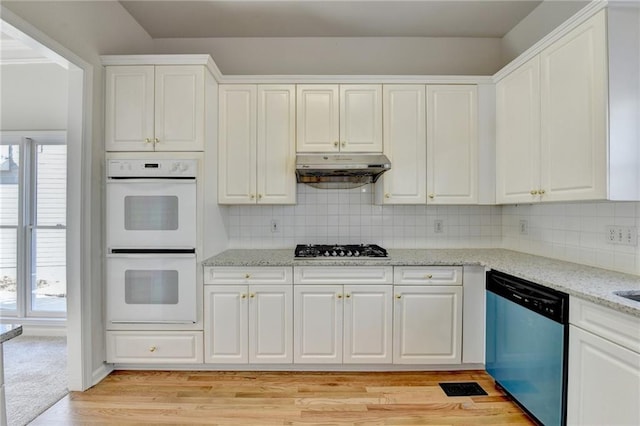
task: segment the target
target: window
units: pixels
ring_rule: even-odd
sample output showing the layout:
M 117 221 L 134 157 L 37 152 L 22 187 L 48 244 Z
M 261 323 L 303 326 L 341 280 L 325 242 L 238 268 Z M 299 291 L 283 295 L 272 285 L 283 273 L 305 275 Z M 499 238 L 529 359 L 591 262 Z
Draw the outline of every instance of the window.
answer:
M 64 139 L 59 136 L 18 137 L 12 133 L 8 136 L 3 134 L 0 144 L 0 316 L 5 317 L 64 317 L 66 313 L 66 167 L 67 154 Z

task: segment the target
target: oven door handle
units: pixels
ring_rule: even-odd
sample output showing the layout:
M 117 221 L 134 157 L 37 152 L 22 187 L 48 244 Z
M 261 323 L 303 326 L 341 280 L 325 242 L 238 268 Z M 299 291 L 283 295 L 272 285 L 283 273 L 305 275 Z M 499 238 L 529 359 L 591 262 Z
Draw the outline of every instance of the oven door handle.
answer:
M 194 258 L 195 260 L 196 254 L 194 253 L 109 253 L 105 256 L 108 258 L 117 258 L 140 259 L 147 259 L 154 258 L 152 259 L 165 258 Z
M 107 178 L 106 183 L 109 184 L 132 184 L 136 183 L 149 184 L 167 183 L 176 184 L 194 184 L 197 178 L 193 177 L 176 177 L 170 178 L 166 177 L 152 178 L 114 178 L 110 177 L 112 178 Z

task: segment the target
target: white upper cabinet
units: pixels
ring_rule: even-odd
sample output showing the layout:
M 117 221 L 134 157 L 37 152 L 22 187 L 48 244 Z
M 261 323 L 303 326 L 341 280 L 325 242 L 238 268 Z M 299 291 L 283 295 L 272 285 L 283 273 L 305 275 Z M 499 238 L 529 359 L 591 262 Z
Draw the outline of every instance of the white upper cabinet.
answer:
M 498 203 L 508 203 L 531 202 L 537 199 L 537 189 L 540 185 L 540 68 L 539 57 L 535 57 L 496 84 L 496 101 L 497 115 L 496 138 L 496 165 L 497 199 Z
M 391 160 L 392 169 L 384 173 L 376 185 L 376 202 L 380 204 L 426 204 L 427 164 L 426 147 L 425 112 L 425 85 L 383 85 L 383 104 L 384 154 Z
M 542 198 L 548 201 L 598 199 L 606 198 L 606 172 L 607 150 L 606 124 L 607 104 L 607 63 L 605 14 L 601 13 L 583 24 L 542 52 L 540 56 L 541 80 L 541 184 Z
M 605 199 L 640 200 L 640 148 L 638 144 L 640 104 L 636 101 L 640 82 L 640 31 L 637 24 L 640 18 L 640 9 L 611 7 L 597 13 L 551 44 L 530 60 L 497 82 L 497 151 L 496 198 L 498 203 L 592 200 Z
M 205 106 L 205 67 L 198 65 L 145 65 L 141 66 L 106 66 L 106 89 L 105 142 L 107 151 L 200 151 L 204 150 Z
M 297 152 L 382 152 L 382 85 L 297 85 Z
M 295 176 L 295 91 L 294 85 L 219 85 L 219 138 L 218 201 L 222 204 L 295 204 L 296 185 Z
M 477 87 L 473 85 L 428 85 L 426 89 L 427 105 L 427 204 L 476 204 L 478 200 L 478 127 Z

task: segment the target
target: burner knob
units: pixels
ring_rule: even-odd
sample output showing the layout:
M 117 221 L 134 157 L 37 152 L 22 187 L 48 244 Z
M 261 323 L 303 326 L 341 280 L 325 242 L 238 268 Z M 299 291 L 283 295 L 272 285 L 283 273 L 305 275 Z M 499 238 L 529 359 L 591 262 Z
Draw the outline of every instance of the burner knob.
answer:
M 339 256 L 345 256 L 345 252 L 344 251 L 340 251 L 339 254 Z
M 345 254 L 349 257 L 351 257 L 353 254 L 350 250 Z
M 333 252 L 332 250 L 331 256 L 337 256 L 337 252 L 334 250 Z
M 325 251 L 323 255 L 326 256 L 330 256 L 330 253 L 327 251 Z
M 356 257 L 360 256 L 360 252 L 356 250 L 354 253 L 355 258 Z

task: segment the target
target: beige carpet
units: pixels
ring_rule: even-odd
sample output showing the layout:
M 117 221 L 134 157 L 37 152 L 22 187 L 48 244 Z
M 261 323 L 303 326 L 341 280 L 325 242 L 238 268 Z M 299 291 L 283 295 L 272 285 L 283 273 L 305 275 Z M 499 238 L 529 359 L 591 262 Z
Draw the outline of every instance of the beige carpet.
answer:
M 23 426 L 27 424 L 68 393 L 67 386 L 67 356 L 66 337 L 39 337 L 23 335 L 3 343 L 4 358 L 5 388 L 7 404 L 7 416 L 9 426 Z

